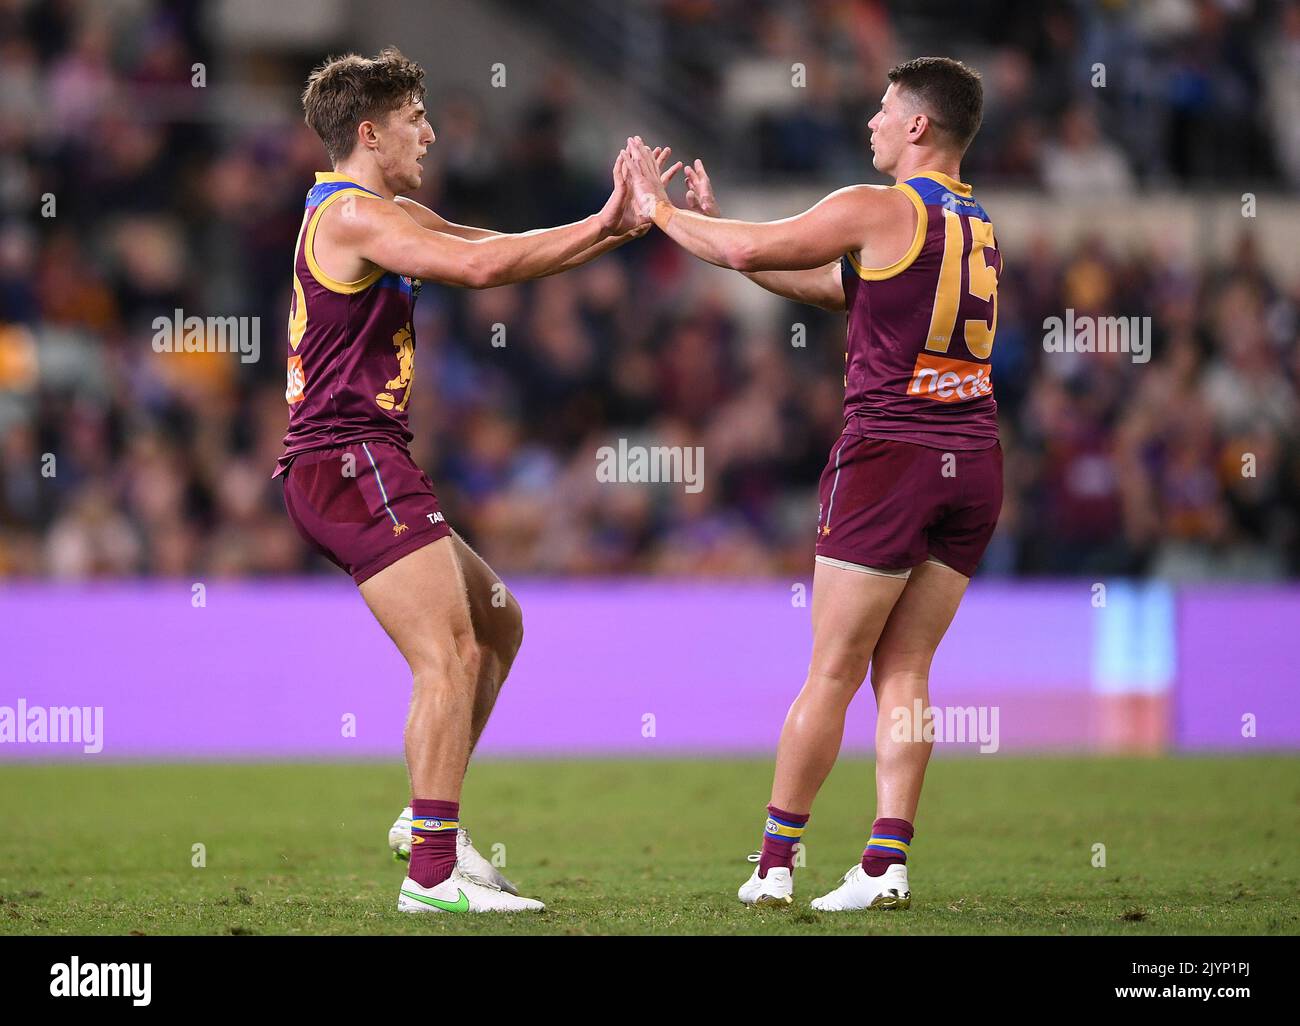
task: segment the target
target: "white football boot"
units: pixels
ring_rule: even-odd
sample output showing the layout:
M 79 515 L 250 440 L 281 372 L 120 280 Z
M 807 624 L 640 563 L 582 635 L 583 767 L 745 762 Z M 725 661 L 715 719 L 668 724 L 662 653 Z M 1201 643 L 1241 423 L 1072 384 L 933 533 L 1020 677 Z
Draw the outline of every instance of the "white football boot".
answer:
M 413 812 L 412 807 L 406 806 L 388 832 L 388 844 L 394 860 L 406 862 L 410 860 L 411 838 L 411 827 Z
M 457 830 L 457 868 L 474 880 L 514 895 L 519 895 L 517 887 L 473 847 L 469 833 L 463 827 Z M 412 810 L 409 806 L 404 809 L 389 831 L 388 842 L 395 860 L 405 862 L 410 860 Z
M 772 907 L 785 908 L 793 904 L 793 880 L 791 870 L 781 867 L 774 867 L 769 870 L 765 878 L 759 878 L 759 869 L 756 867 L 748 881 L 738 890 L 738 897 L 742 903 L 756 907 Z M 759 862 L 760 853 L 756 852 L 747 857 L 752 862 Z
M 858 863 L 845 874 L 839 887 L 827 894 L 810 902 L 813 909 L 830 912 L 875 909 L 885 910 L 906 909 L 910 908 L 910 892 L 906 864 L 896 863 L 889 866 L 880 877 L 869 877 Z
M 408 876 L 402 883 L 397 904 L 398 911 L 412 913 L 434 913 L 438 912 L 463 913 L 542 911 L 545 907 L 542 902 L 507 893 L 497 888 L 485 885 L 467 876 L 457 867 L 448 879 L 426 889 Z

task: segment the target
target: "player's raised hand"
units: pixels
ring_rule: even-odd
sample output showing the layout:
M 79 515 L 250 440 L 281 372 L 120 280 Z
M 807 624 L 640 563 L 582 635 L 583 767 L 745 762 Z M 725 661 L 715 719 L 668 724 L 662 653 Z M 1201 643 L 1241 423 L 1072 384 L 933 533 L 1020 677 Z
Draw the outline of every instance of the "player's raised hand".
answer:
M 626 147 L 623 152 L 624 160 L 623 169 L 637 214 L 644 220 L 652 217 L 657 204 L 669 202 L 665 186 L 666 179 L 661 179 L 661 171 L 652 152 L 638 136 L 628 138 Z
M 637 210 L 629 192 L 628 200 L 625 204 L 623 218 L 620 224 L 620 235 L 634 230 L 639 236 L 649 230 L 650 222 L 648 217 L 642 217 Z M 681 161 L 676 162 L 665 170 L 664 167 L 672 153 L 671 147 L 653 147 L 652 154 L 655 165 L 658 170 L 661 184 L 666 186 L 683 166 Z M 616 163 L 616 169 L 620 166 Z
M 616 159 L 612 169 L 613 190 L 598 215 L 601 231 L 606 236 L 620 234 L 625 230 L 622 226 L 624 218 L 624 212 L 632 196 L 625 168 L 627 157 L 626 151 L 621 151 Z
M 697 158 L 692 165 L 685 165 L 684 172 L 688 188 L 686 195 L 687 207 L 710 217 L 722 216 L 713 192 L 711 182 L 701 160 Z

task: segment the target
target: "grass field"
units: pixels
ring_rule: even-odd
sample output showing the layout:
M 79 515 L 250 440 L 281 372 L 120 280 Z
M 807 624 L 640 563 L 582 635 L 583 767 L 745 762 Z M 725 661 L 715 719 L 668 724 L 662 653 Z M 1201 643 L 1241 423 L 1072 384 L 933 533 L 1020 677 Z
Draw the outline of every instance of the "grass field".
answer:
M 84 765 L 0 767 L 0 934 L 710 933 L 735 934 L 1079 934 L 1300 933 L 1300 761 L 1294 758 L 1121 760 L 979 758 L 937 759 L 931 767 L 910 866 L 914 902 L 909 912 L 827 915 L 806 907 L 856 860 L 870 825 L 871 764 L 860 760 L 840 763 L 819 800 L 808 835 L 807 866 L 796 874 L 796 905 L 790 911 L 749 911 L 734 894 L 751 869 L 744 856 L 759 843 L 771 766 L 761 761 L 483 761 L 470 774 L 462 812 L 481 852 L 505 842 L 508 875 L 550 906 L 541 916 L 406 916 L 393 911 L 402 869 L 387 854 L 385 833 L 404 800 L 404 774 L 399 765 Z M 206 848 L 206 868 L 190 865 L 196 842 Z M 1096 843 L 1105 844 L 1106 867 L 1091 866 Z

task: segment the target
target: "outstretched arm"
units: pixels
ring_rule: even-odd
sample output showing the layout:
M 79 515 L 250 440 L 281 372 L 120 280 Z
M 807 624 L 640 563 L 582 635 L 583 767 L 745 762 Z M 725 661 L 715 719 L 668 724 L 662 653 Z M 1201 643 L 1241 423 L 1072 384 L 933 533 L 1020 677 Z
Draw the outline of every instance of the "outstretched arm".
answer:
M 842 265 L 838 259 L 823 266 L 805 270 L 783 271 L 744 271 L 744 275 L 768 291 L 794 301 L 808 304 L 832 311 L 845 311 L 846 303 L 841 275 Z M 697 159 L 693 165 L 685 165 L 685 175 L 688 187 L 686 198 L 688 208 L 709 217 L 722 217 L 710 180 L 701 160 Z
M 472 241 L 504 237 L 505 233 L 489 229 L 457 224 L 446 220 L 429 208 L 405 197 L 398 197 L 397 202 L 423 227 L 465 240 Z M 648 223 L 633 227 L 618 234 L 612 235 L 590 246 L 559 264 L 541 272 L 534 277 L 545 277 L 578 267 L 647 233 L 650 227 Z
M 865 236 L 864 224 L 874 215 L 875 194 L 889 191 L 868 186 L 853 186 L 832 194 L 801 215 L 772 222 L 747 222 L 711 217 L 673 207 L 653 171 L 653 163 L 643 142 L 635 137 L 628 140 L 625 165 L 638 213 L 651 218 L 664 232 L 693 254 L 713 264 L 741 271 L 787 270 L 810 269 L 823 266 L 860 247 Z
M 542 273 L 538 277 L 548 276 L 578 267 L 627 243 L 646 234 L 651 226 L 649 222 L 641 223 L 628 202 L 624 207 L 623 215 L 616 233 L 598 242 L 560 264 Z M 429 208 L 406 197 L 398 197 L 397 201 L 418 224 L 427 229 L 471 241 L 500 237 L 503 233 L 489 229 L 457 224 L 447 220 Z M 664 165 L 671 154 L 671 147 L 655 147 L 651 152 L 662 182 L 665 186 L 682 166 L 680 161 L 663 171 Z
M 317 228 L 316 243 L 319 260 L 321 241 L 343 264 L 352 263 L 359 278 L 375 265 L 395 273 L 471 288 L 487 288 L 532 279 L 559 269 L 565 262 L 620 231 L 629 192 L 621 172 L 622 154 L 613 169 L 613 191 L 600 212 L 573 224 L 517 234 L 493 235 L 471 240 L 421 226 L 404 206 L 374 198 L 362 197 L 344 214 L 328 213 Z

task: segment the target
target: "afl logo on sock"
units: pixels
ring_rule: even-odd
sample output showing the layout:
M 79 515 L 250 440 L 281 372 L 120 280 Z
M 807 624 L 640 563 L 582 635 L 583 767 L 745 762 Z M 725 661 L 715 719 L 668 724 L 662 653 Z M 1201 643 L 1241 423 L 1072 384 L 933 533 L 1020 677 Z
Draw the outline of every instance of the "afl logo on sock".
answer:
M 772 834 L 780 834 L 780 825 L 773 819 L 769 818 L 766 822 L 765 829 L 766 832 Z

